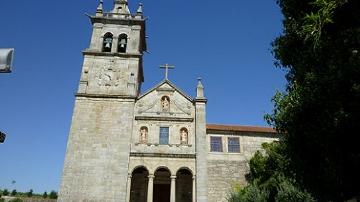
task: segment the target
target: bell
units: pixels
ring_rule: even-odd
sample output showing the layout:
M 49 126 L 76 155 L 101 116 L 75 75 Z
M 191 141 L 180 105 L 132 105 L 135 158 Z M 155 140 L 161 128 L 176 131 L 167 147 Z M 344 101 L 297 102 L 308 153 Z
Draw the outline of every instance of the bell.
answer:
M 126 44 L 126 40 L 125 39 L 121 39 L 120 43 L 120 47 L 123 48 L 125 48 Z
M 111 44 L 107 42 L 105 45 L 106 48 L 111 48 Z

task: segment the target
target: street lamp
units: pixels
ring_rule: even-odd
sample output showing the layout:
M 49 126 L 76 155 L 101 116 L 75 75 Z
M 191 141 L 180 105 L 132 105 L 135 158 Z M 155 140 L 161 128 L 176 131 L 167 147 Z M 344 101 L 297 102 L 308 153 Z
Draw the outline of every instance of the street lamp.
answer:
M 0 131 L 0 143 L 4 143 L 6 136 L 6 134 Z
M 14 49 L 12 48 L 0 48 L 0 73 L 10 73 L 12 69 L 13 57 L 14 53 Z

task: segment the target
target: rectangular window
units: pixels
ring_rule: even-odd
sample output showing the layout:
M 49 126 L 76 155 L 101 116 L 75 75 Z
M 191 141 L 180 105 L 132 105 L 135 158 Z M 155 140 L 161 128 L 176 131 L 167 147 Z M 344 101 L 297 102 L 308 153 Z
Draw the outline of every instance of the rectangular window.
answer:
M 231 153 L 240 153 L 240 145 L 239 138 L 237 137 L 228 137 L 228 152 Z
M 220 137 L 210 137 L 211 151 L 212 152 L 221 152 L 223 151 L 222 146 L 222 138 Z
M 169 127 L 160 127 L 160 140 L 159 144 L 163 145 L 167 145 L 169 142 Z

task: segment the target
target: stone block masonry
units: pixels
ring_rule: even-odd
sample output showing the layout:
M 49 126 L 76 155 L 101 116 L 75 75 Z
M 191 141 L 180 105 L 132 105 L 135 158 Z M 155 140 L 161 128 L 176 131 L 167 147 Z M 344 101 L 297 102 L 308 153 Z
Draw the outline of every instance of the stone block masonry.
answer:
M 121 201 L 125 201 L 126 193 L 126 186 L 129 158 L 129 145 L 132 127 L 133 119 L 134 100 L 127 99 L 76 98 L 73 118 L 71 127 L 64 166 L 62 182 L 60 193 L 59 202 L 98 201 L 114 202 Z

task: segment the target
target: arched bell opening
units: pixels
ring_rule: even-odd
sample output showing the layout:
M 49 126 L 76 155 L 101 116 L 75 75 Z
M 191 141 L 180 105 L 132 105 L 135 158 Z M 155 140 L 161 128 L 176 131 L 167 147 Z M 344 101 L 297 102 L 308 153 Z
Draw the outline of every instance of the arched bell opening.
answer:
M 127 49 L 128 40 L 128 36 L 125 34 L 121 34 L 119 35 L 118 46 L 118 52 L 121 53 L 126 53 Z
M 102 52 L 111 52 L 113 40 L 113 34 L 112 34 L 109 32 L 105 34 L 103 38 L 103 45 Z
M 185 168 L 179 169 L 176 175 L 176 202 L 192 202 L 193 192 L 193 177 L 192 173 L 189 169 Z
M 132 173 L 131 183 L 130 198 L 130 202 L 147 202 L 148 181 L 149 172 L 148 171 L 145 167 L 137 167 Z

